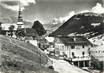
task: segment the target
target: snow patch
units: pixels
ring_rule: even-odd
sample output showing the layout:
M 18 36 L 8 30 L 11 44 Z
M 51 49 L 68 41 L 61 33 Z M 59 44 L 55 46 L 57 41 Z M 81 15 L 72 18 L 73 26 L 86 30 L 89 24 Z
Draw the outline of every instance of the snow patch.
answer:
M 95 27 L 100 26 L 100 23 L 92 23 L 91 25 Z
M 54 37 L 46 37 L 45 39 L 49 42 L 53 42 L 54 41 Z
M 36 40 L 29 40 L 29 43 L 33 45 L 38 47 L 38 41 Z
M 99 46 L 104 45 L 104 35 L 103 34 L 98 36 L 97 36 L 89 39 L 90 42 L 94 44 Z

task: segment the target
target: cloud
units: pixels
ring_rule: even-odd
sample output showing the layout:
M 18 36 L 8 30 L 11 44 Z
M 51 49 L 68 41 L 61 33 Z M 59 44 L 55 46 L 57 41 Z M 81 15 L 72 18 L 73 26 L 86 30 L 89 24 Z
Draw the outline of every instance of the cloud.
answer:
M 93 7 L 91 11 L 92 12 L 100 14 L 104 13 L 104 9 L 102 5 L 99 3 L 97 3 L 96 6 Z
M 18 5 L 19 1 L 19 0 L 0 0 L 0 5 L 1 5 L 6 8 L 14 11 L 18 11 L 19 7 Z M 31 3 L 35 4 L 37 2 L 34 0 L 20 0 L 21 7 L 21 10 L 24 10 L 27 5 L 28 7 Z
M 88 10 L 84 10 L 79 12 L 78 13 L 78 14 L 81 13 L 91 12 Z
M 66 21 L 76 14 L 82 13 L 91 12 L 95 13 L 100 14 L 104 13 L 104 9 L 102 5 L 100 3 L 96 3 L 96 5 L 89 10 L 83 10 L 79 12 L 71 11 L 71 13 L 70 11 L 68 15 L 64 17 L 54 18 L 53 20 L 53 24 L 62 23 Z
M 77 13 L 80 13 L 91 12 L 95 13 L 100 14 L 104 13 L 104 9 L 102 5 L 103 4 L 97 3 L 96 4 L 96 5 L 89 10 L 84 10 Z
M 61 19 L 59 20 L 63 22 L 66 21 L 74 15 L 76 14 L 74 13 L 76 12 L 73 11 L 69 12 L 69 14 L 67 16 L 58 18 Z
M 64 17 L 54 18 L 53 20 L 53 24 L 55 24 L 62 23 L 66 21 L 74 15 L 76 14 L 74 13 L 76 12 L 72 11 L 71 12 L 70 11 L 68 15 Z

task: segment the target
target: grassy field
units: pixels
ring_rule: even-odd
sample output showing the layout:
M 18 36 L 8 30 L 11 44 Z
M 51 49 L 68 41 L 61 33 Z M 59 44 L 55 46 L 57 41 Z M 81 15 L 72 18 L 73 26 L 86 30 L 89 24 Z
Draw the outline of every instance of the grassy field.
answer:
M 45 66 L 48 62 L 49 58 L 38 48 L 28 43 L 26 43 L 22 41 L 21 41 L 11 38 L 0 35 L 0 70 L 4 72 L 13 73 L 20 73 L 18 72 L 25 73 L 55 73 L 54 71 L 47 68 Z

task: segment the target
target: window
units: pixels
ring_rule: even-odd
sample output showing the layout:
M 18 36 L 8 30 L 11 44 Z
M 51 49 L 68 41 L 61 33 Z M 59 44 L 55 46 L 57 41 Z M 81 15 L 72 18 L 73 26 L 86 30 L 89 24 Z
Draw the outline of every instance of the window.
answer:
M 72 49 L 76 48 L 74 47 L 76 46 L 71 46 Z
M 84 46 L 83 44 L 82 48 L 86 47 Z
M 82 52 L 83 58 L 85 54 L 85 53 L 86 52 Z
M 91 52 L 89 51 L 88 53 L 90 57 L 91 53 Z
M 72 56 L 74 59 L 75 55 L 74 52 L 72 52 Z

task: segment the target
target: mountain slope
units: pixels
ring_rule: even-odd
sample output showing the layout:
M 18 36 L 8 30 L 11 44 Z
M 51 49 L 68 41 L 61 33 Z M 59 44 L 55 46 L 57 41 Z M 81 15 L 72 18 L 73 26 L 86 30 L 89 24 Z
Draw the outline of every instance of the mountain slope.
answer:
M 75 15 L 67 21 L 65 23 L 52 33 L 49 35 L 68 35 L 72 33 L 82 34 L 89 33 L 89 34 L 96 33 L 94 35 L 90 35 L 92 36 L 100 34 L 102 34 L 104 31 L 103 27 L 104 29 L 103 19 L 103 14 L 99 15 L 100 14 L 90 13 L 91 12 L 87 13 L 77 14 Z
M 14 70 L 18 71 L 16 70 L 21 71 L 26 70 L 31 71 L 35 71 L 33 72 L 39 73 L 40 69 L 41 71 L 41 73 L 45 72 L 47 73 L 51 73 L 49 72 L 54 73 L 56 73 L 52 70 L 48 70 L 45 66 L 50 61 L 49 59 L 41 50 L 34 46 L 28 43 L 25 43 L 21 41 L 10 38 L 0 35 L 0 70 L 11 70 L 16 71 Z

